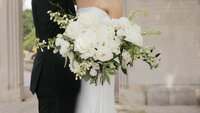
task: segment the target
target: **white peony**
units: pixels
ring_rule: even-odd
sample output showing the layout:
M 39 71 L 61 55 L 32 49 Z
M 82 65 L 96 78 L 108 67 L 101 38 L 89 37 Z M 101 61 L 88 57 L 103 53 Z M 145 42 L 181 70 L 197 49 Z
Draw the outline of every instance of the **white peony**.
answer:
M 77 21 L 72 21 L 74 22 L 70 22 L 64 34 L 64 35 L 68 36 L 73 39 L 75 39 L 80 36 L 83 32 L 83 28 L 81 24 Z
M 75 48 L 74 50 L 79 52 L 83 54 L 82 55 L 81 54 L 82 58 L 88 59 L 86 58 L 91 57 L 94 55 L 95 50 L 95 46 L 96 42 L 95 44 L 96 34 L 93 32 L 88 32 L 84 33 L 85 34 L 79 36 L 75 41 Z

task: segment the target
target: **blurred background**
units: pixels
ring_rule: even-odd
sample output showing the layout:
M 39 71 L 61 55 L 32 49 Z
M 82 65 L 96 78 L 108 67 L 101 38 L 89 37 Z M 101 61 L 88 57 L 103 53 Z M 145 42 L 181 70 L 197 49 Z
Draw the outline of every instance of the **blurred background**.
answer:
M 123 15 L 128 16 L 131 10 L 145 9 L 149 15 L 148 17 L 140 16 L 136 19 L 136 23 L 140 25 L 144 29 L 157 29 L 163 32 L 161 36 L 157 38 L 145 40 L 145 45 L 147 46 L 156 45 L 157 51 L 162 53 L 162 58 L 159 69 L 154 70 L 150 70 L 148 66 L 141 62 L 136 62 L 135 67 L 128 69 L 129 76 L 125 76 L 119 70 L 119 76 L 116 77 L 115 91 L 116 105 L 119 113 L 200 113 L 200 32 L 200 0 L 122 0 L 124 10 Z M 37 100 L 35 96 L 30 93 L 29 88 L 31 72 L 35 52 L 36 54 L 36 49 L 34 45 L 35 31 L 33 23 L 31 5 L 31 0 L 0 0 L 0 49 L 0 113 L 38 113 L 37 108 Z

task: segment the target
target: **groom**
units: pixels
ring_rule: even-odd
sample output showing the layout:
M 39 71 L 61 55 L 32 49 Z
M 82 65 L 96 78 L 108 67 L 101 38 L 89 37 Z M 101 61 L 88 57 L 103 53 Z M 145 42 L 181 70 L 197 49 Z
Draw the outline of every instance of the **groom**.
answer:
M 33 94 L 36 92 L 39 103 L 39 113 L 74 113 L 74 108 L 78 92 L 79 92 L 80 85 L 80 81 L 76 81 L 75 78 L 74 74 L 70 71 L 69 67 L 64 68 L 64 63 L 65 59 L 58 53 L 54 54 L 52 49 L 48 50 L 44 48 L 44 52 L 40 52 L 39 48 L 35 58 L 32 72 L 31 83 L 30 89 Z M 50 18 L 48 14 L 47 13 L 48 10 L 54 11 L 54 12 L 59 10 L 57 7 L 53 6 L 49 3 L 51 1 L 60 4 L 65 11 L 67 13 L 74 14 L 75 16 L 75 11 L 74 6 L 72 2 L 72 0 L 32 0 L 32 7 L 34 23 L 36 31 L 36 37 L 40 38 L 40 41 L 45 40 L 47 41 L 48 38 L 52 38 L 55 36 L 59 33 L 63 33 L 64 31 L 65 30 L 59 28 L 56 23 L 50 20 Z

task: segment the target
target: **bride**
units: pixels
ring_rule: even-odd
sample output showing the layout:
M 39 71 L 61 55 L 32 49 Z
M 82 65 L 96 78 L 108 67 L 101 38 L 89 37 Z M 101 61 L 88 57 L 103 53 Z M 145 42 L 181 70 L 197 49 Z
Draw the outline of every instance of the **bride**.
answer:
M 110 84 L 106 83 L 103 86 L 99 83 L 97 86 L 89 84 L 89 82 L 84 82 L 86 81 L 82 80 L 80 94 L 79 94 L 77 103 L 75 113 L 116 113 L 114 98 L 114 77 L 115 76 L 111 77 L 111 81 Z M 77 15 L 89 11 L 95 11 L 99 18 L 109 17 L 112 18 L 120 18 L 122 14 L 122 6 L 120 0 L 74 0 L 74 2 L 77 6 Z

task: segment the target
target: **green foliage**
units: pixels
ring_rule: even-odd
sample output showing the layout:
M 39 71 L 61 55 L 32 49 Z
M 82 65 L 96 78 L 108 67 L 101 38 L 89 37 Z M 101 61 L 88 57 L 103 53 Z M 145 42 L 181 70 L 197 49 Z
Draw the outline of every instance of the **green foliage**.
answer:
M 133 22 L 133 24 L 135 20 L 133 19 L 135 18 L 139 17 L 137 16 L 141 14 L 145 16 L 148 16 L 148 14 L 145 10 L 141 9 L 141 10 L 132 11 L 129 15 L 129 20 Z
M 32 30 L 34 27 L 32 14 L 32 10 L 28 9 L 26 10 L 24 10 L 23 15 L 23 25 L 24 31 L 23 35 L 24 37 L 30 33 L 31 31 L 32 33 Z
M 35 38 L 35 30 L 33 27 L 31 31 L 28 35 L 27 34 L 24 38 L 24 49 L 27 50 L 32 51 L 32 48 L 36 45 Z
M 24 32 L 23 30 L 24 42 L 24 49 L 29 51 L 33 51 L 32 50 L 36 43 L 35 40 L 35 36 L 36 38 L 35 34 L 35 30 L 33 22 L 32 11 L 33 10 L 28 9 L 26 10 L 24 10 L 23 15 L 23 28 Z
M 158 30 L 154 30 L 151 29 L 147 30 L 142 31 L 142 33 L 141 33 L 143 37 L 152 38 L 154 38 L 161 35 L 162 33 L 162 32 Z

